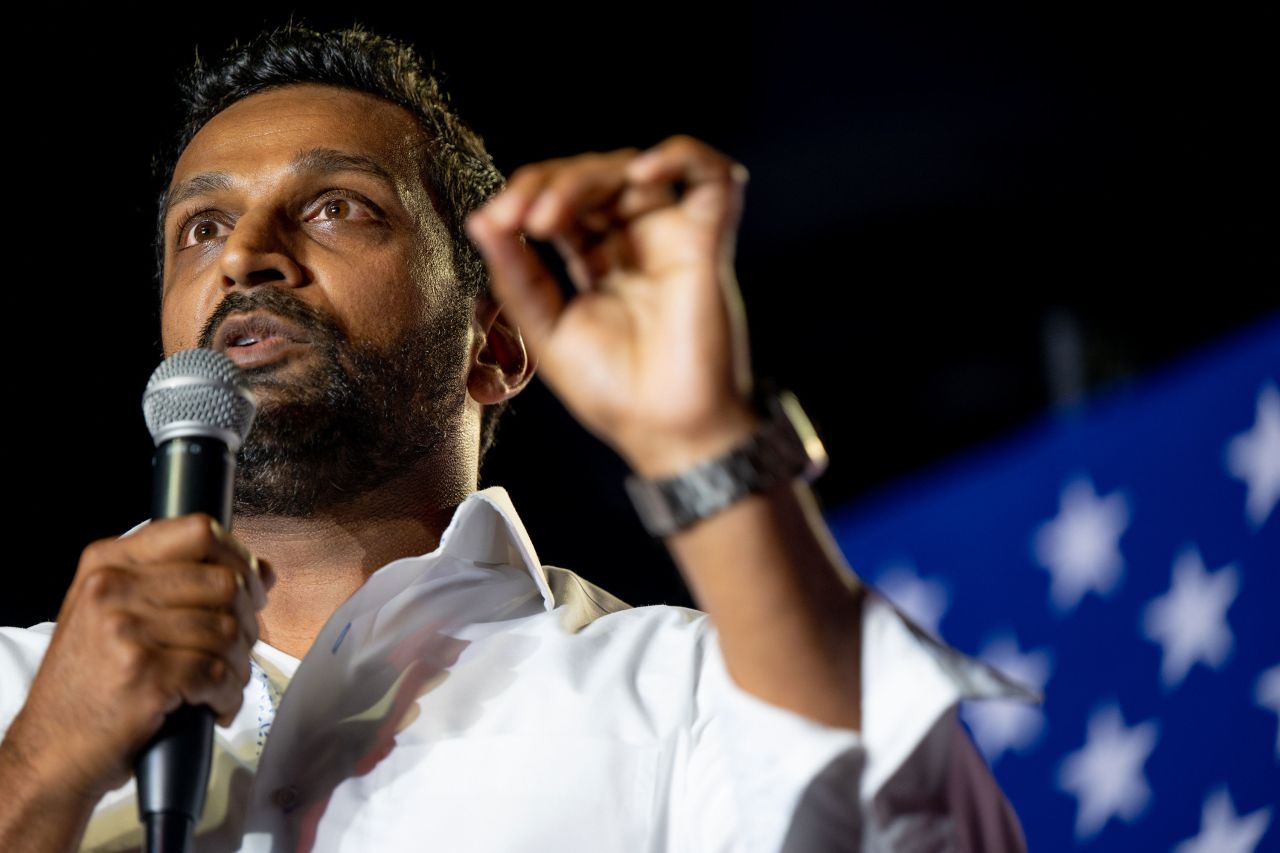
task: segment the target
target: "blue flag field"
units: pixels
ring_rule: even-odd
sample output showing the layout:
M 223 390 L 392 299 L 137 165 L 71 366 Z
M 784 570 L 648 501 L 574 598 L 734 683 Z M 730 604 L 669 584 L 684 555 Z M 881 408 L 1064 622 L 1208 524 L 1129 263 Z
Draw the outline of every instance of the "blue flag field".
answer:
M 1280 316 L 1273 316 L 1141 379 L 1101 389 L 1070 410 L 1055 411 L 1017 433 L 827 514 L 848 562 L 923 626 L 1044 693 L 1043 705 L 978 701 L 964 705 L 961 715 L 1021 817 L 1031 849 L 1037 851 L 1280 851 L 1280 431 Z

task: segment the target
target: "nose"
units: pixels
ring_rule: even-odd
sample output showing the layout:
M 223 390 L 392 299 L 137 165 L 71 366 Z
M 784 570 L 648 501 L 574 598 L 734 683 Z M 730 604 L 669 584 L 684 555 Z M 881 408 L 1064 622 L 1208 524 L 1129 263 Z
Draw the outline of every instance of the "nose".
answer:
M 219 261 L 224 283 L 229 286 L 236 284 L 247 286 L 270 283 L 277 283 L 292 287 L 300 286 L 304 280 L 304 271 L 292 253 L 287 234 L 283 231 L 288 225 L 275 218 L 269 210 L 246 212 L 239 218 L 223 246 Z

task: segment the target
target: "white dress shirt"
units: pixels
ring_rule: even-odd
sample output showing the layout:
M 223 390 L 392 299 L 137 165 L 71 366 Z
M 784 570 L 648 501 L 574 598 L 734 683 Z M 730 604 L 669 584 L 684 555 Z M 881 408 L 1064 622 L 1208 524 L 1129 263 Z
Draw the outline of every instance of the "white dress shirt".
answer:
M 195 842 L 201 851 L 544 851 L 594 853 L 622 851 L 1022 850 L 1024 845 L 1018 820 L 954 714 L 960 698 L 1024 696 L 1027 691 L 917 630 L 880 597 L 872 595 L 863 616 L 862 731 L 821 724 L 747 694 L 727 675 L 713 623 L 699 610 L 670 606 L 630 607 L 567 569 L 542 565 L 505 489 L 495 486 L 473 493 L 458 507 L 435 552 L 387 563 L 333 613 L 302 661 L 259 641 L 242 708 L 229 727 L 217 727 L 209 795 Z M 0 629 L 0 732 L 20 710 L 55 624 L 43 623 L 28 629 Z M 93 814 L 82 850 L 136 849 L 143 842 L 132 781 L 105 796 Z

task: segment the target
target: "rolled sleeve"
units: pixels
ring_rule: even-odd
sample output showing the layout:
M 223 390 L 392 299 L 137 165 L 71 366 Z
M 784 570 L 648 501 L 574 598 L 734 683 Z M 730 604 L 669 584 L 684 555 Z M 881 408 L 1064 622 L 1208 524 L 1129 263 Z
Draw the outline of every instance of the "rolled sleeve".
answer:
M 766 702 L 740 688 L 727 673 L 714 625 L 707 626 L 704 674 L 698 688 L 698 705 L 703 711 L 692 749 L 688 807 L 704 817 L 699 846 L 706 850 L 772 851 L 1025 850 L 1018 818 L 955 714 L 959 700 L 995 697 L 1039 699 L 1034 693 L 927 635 L 877 594 L 870 594 L 862 616 L 862 731 L 833 727 Z

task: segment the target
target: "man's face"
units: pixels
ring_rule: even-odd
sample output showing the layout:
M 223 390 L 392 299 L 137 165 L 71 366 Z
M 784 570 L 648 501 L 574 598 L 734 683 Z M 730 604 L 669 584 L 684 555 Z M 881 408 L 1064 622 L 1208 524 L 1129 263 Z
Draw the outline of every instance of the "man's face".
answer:
M 259 414 L 241 455 L 236 491 L 238 513 L 308 514 L 373 488 L 440 448 L 465 406 L 471 306 L 461 304 L 451 262 L 449 237 L 423 186 L 423 136 L 408 111 L 370 95 L 308 83 L 260 93 L 237 102 L 210 120 L 186 147 L 176 166 L 164 223 L 165 257 L 161 318 L 164 355 L 197 346 L 223 349 L 244 368 L 259 400 Z M 251 321 L 255 315 L 276 321 L 275 329 Z

